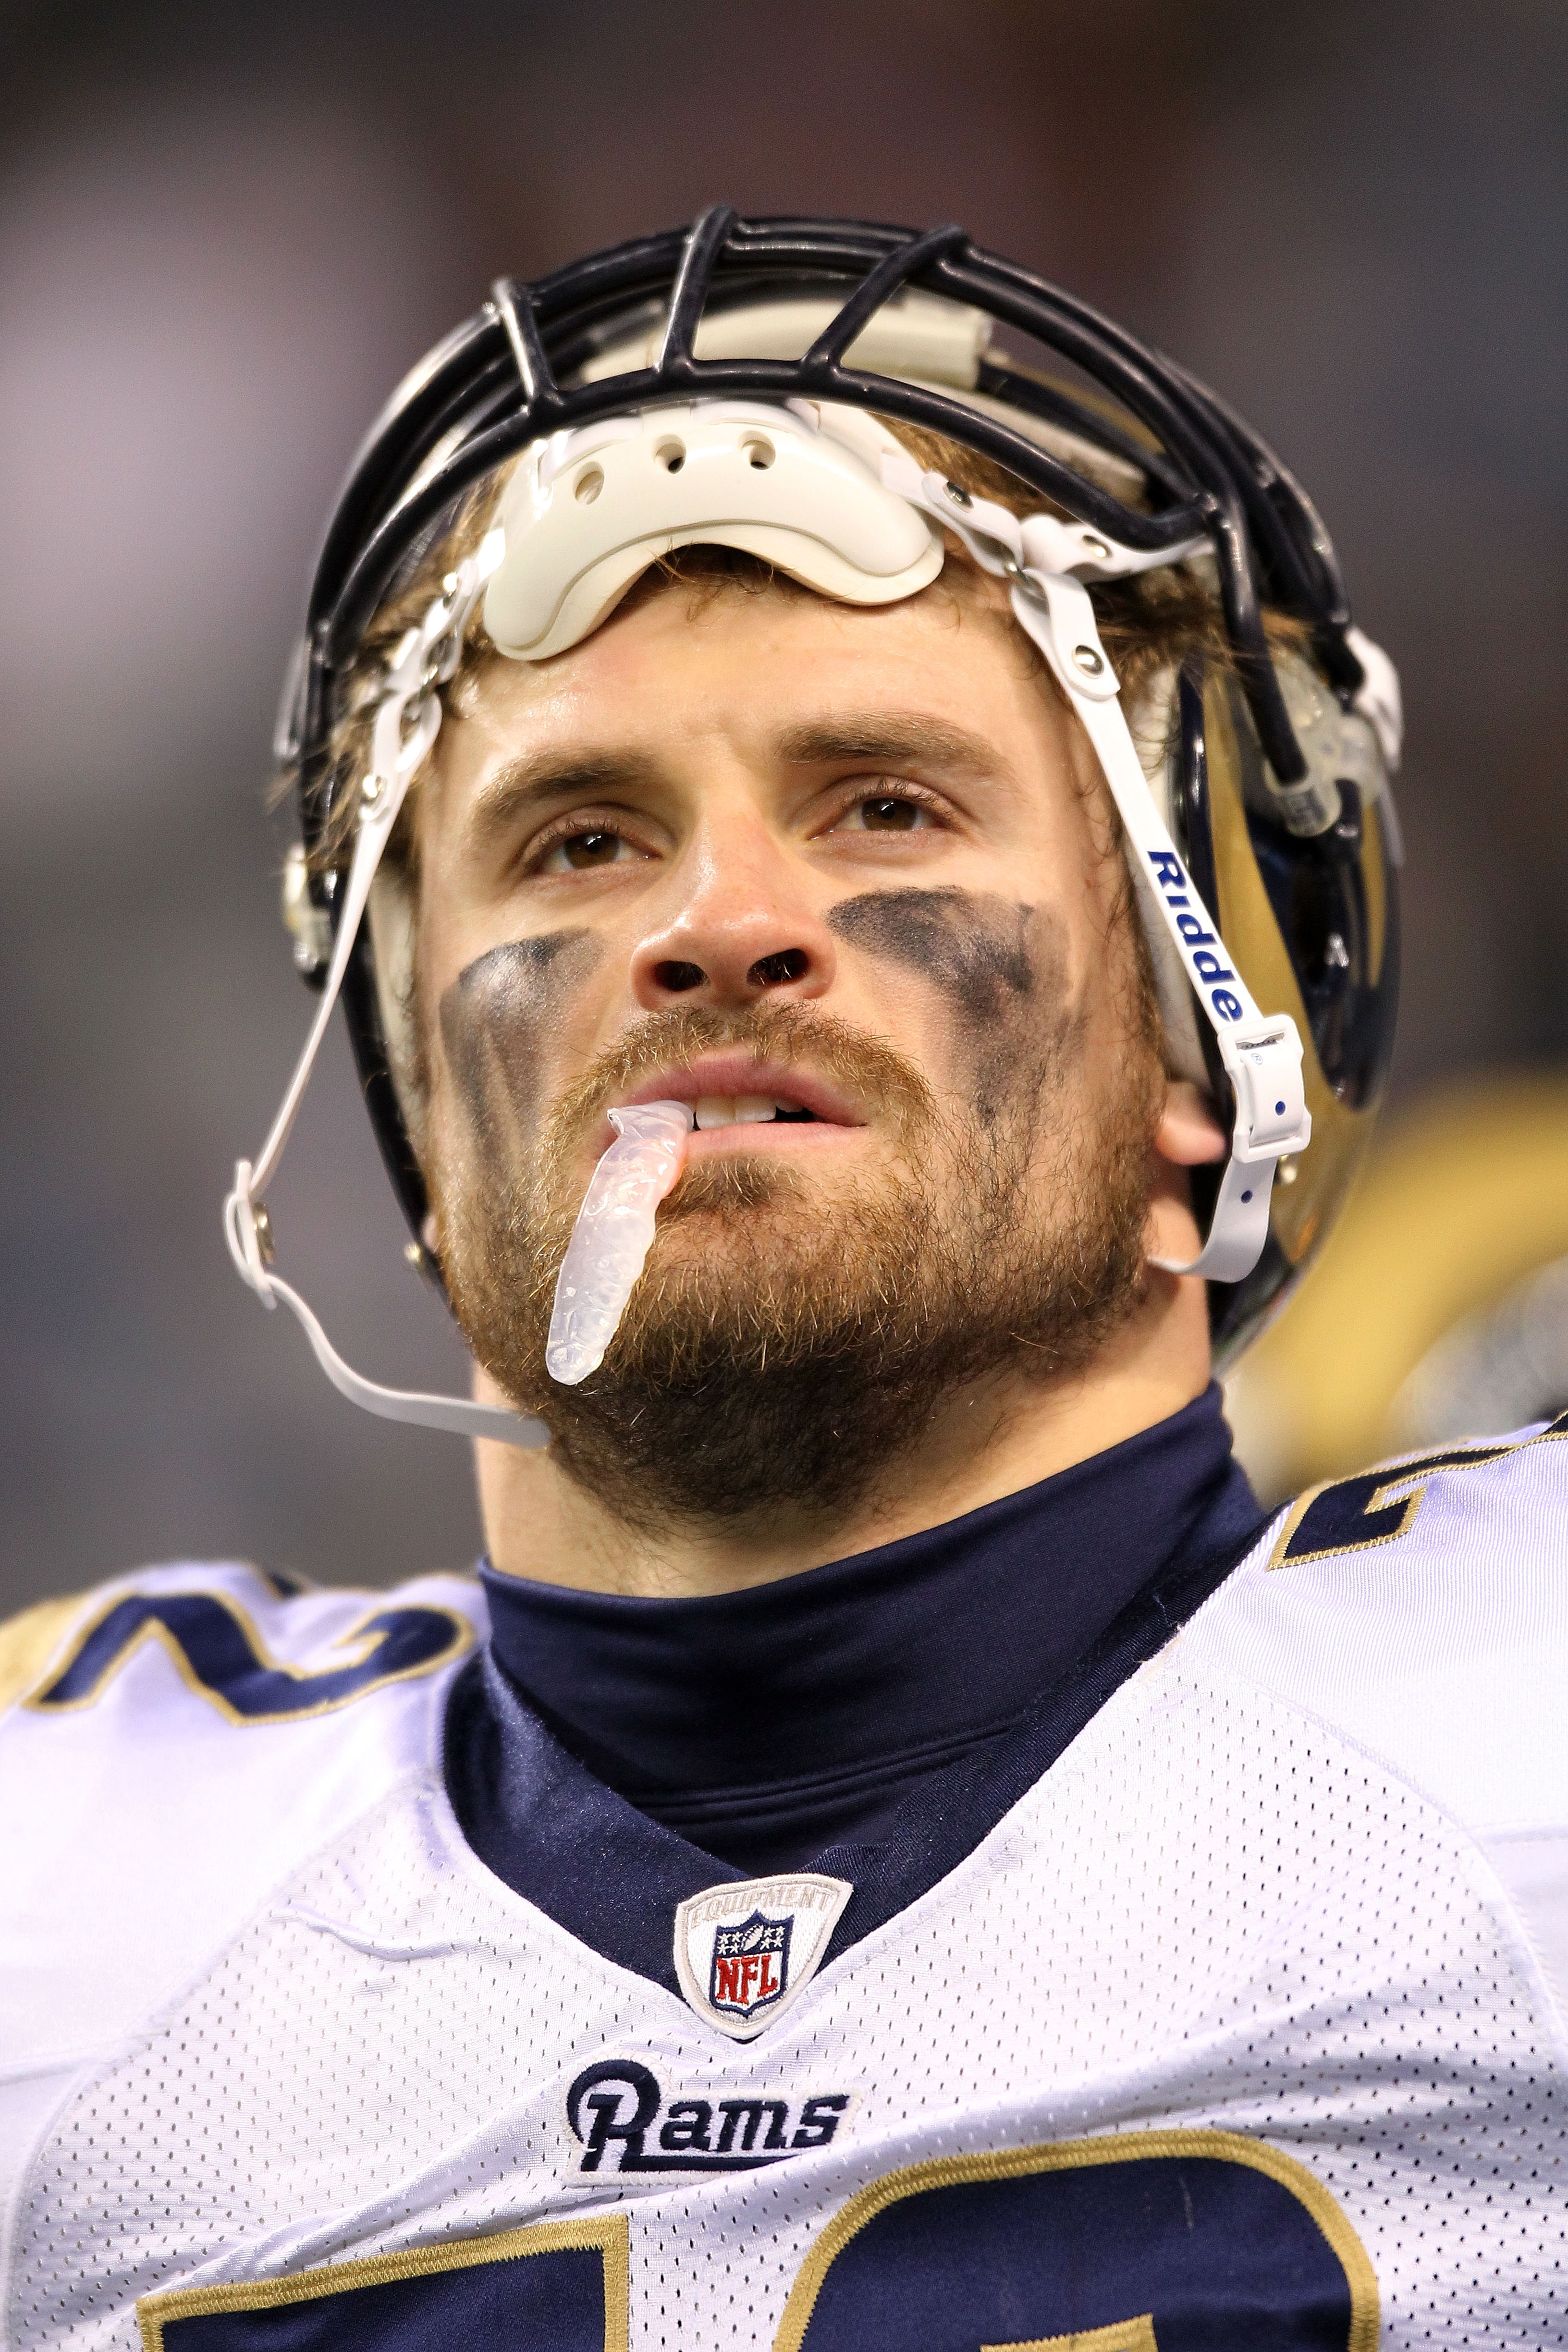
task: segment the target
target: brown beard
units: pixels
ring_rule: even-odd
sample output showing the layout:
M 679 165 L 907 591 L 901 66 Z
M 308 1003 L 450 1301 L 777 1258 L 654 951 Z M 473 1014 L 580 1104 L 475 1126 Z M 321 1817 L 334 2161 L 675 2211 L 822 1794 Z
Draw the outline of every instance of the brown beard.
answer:
M 1006 1367 L 1048 1381 L 1079 1369 L 1140 1297 L 1159 1061 L 1146 1036 L 1130 1041 L 1097 1124 L 1085 1122 L 1082 1023 L 1066 1013 L 1006 1056 L 1005 1099 L 997 1101 L 995 1063 L 972 1081 L 988 1098 L 944 1109 L 919 1070 L 894 1048 L 832 1016 L 788 1002 L 730 1013 L 699 1006 L 651 1014 L 562 1097 L 527 1147 L 517 1117 L 468 1115 L 476 1144 L 435 1189 L 442 1262 L 457 1316 L 479 1360 L 519 1407 L 546 1421 L 568 1473 L 630 1528 L 740 1521 L 778 1507 L 837 1516 L 895 1475 L 940 1402 L 960 1386 Z M 690 1163 L 661 1207 L 653 1247 L 602 1367 L 577 1388 L 560 1388 L 545 1373 L 544 1350 L 557 1274 L 582 1199 L 583 1141 L 598 1129 L 605 1108 L 651 1072 L 738 1045 L 777 1066 L 804 1061 L 859 1100 L 894 1148 L 849 1186 L 837 1174 L 830 1204 L 818 1197 L 810 1169 L 753 1156 Z

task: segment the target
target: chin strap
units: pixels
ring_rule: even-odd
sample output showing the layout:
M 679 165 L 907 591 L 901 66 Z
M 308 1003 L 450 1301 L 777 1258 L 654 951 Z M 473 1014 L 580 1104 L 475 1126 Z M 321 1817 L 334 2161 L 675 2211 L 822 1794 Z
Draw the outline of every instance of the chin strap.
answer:
M 421 623 L 405 633 L 388 665 L 374 726 L 371 767 L 360 787 L 361 807 L 354 848 L 338 917 L 333 951 L 315 1019 L 274 1121 L 255 1163 L 241 1159 L 222 1212 L 226 1239 L 237 1271 L 270 1311 L 281 1299 L 299 1321 L 327 1379 L 352 1402 L 384 1418 L 528 1447 L 549 1443 L 545 1426 L 503 1408 L 488 1407 L 469 1400 L 390 1389 L 362 1377 L 336 1353 L 313 1311 L 291 1286 L 271 1272 L 274 1250 L 271 1224 L 262 1195 L 281 1160 L 336 1002 L 374 880 L 412 779 L 427 758 L 442 720 L 438 688 L 456 672 L 468 616 L 504 550 L 500 534 L 492 534 L 448 579 Z
M 1165 1271 L 1233 1283 L 1253 1271 L 1267 1240 L 1272 1181 L 1279 1158 L 1306 1149 L 1312 1127 L 1304 1098 L 1301 1040 L 1289 1014 L 1262 1015 L 1225 951 L 1152 797 L 1119 698 L 1119 685 L 1100 643 L 1089 594 L 1078 579 L 1028 572 L 1012 585 L 1011 603 L 1019 624 L 1045 656 L 1076 709 L 1100 760 L 1127 836 L 1211 1026 L 1235 1096 L 1235 1119 L 1230 1150 L 1207 1238 L 1195 1259 L 1184 1263 L 1158 1257 L 1150 1261 Z
M 1225 949 L 1153 801 L 1120 699 L 1119 682 L 1102 645 L 1084 578 L 1106 581 L 1169 563 L 1207 547 L 1204 537 L 1152 553 L 1126 548 L 1086 526 L 1042 515 L 1023 520 L 902 457 L 882 460 L 883 482 L 953 530 L 983 570 L 1010 581 L 1014 617 L 1045 657 L 1089 736 L 1152 899 L 1167 929 L 1212 1030 L 1235 1095 L 1236 1113 L 1231 1147 L 1207 1240 L 1192 1261 L 1150 1260 L 1163 1271 L 1231 1283 L 1242 1279 L 1257 1264 L 1267 1240 L 1271 1186 L 1279 1158 L 1306 1149 L 1312 1128 L 1304 1097 L 1301 1041 L 1289 1014 L 1262 1015 L 1238 973 L 1225 961 Z

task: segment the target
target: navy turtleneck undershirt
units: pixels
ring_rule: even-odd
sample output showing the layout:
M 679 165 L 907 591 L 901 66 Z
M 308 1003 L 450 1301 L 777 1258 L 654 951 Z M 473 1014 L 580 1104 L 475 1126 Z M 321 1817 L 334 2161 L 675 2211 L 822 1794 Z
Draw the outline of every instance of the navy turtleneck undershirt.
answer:
M 482 1683 L 454 1718 L 447 1764 L 455 1803 L 481 1852 L 505 1853 L 505 1776 L 484 1767 L 531 1717 L 600 1782 L 651 1820 L 733 1868 L 753 1874 L 805 1867 L 826 1849 L 877 1843 L 918 1784 L 998 1742 L 1086 1655 L 1150 1583 L 1194 1560 L 1236 1556 L 1264 1518 L 1232 1451 L 1216 1385 L 1157 1426 L 1035 1486 L 905 1539 L 750 1591 L 702 1600 L 638 1600 L 531 1582 L 481 1567 L 494 1628 Z

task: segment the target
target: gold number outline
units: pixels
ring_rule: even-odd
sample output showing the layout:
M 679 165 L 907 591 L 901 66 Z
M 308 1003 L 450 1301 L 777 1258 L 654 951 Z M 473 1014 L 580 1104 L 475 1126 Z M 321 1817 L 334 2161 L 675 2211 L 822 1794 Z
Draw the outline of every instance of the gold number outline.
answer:
M 981 2346 L 978 2352 L 1159 2352 L 1151 2315 L 1142 2315 L 1126 2321 L 1088 2330 L 1075 2330 L 1067 2334 L 997 2346 Z
M 1356 1484 L 1376 1474 L 1370 1470 L 1321 1482 L 1306 1490 L 1291 1507 L 1266 1566 L 1268 1572 L 1305 1565 L 1376 1548 L 1400 1540 L 1413 1526 L 1432 1478 L 1445 1472 L 1483 1468 L 1544 1444 L 1568 1440 L 1568 1413 L 1532 1437 L 1512 1445 L 1479 1444 L 1416 1456 L 1405 1463 L 1384 1465 L 1380 1480 L 1363 1505 L 1360 1517 L 1367 1518 L 1400 1499 L 1398 1490 L 1414 1481 L 1398 1526 L 1384 1534 L 1293 1554 L 1289 1548 L 1311 1508 L 1324 1494 Z
M 1102 2136 L 967 2157 L 931 2159 L 896 2170 L 857 2193 L 826 2225 L 795 2275 L 774 2340 L 773 2352 L 799 2352 L 827 2271 L 847 2244 L 878 2215 L 896 2201 L 935 2189 L 1151 2158 L 1216 2158 L 1258 2170 L 1290 2192 L 1306 2210 L 1343 2267 L 1352 2315 L 1346 2352 L 1377 2352 L 1381 2322 L 1376 2275 L 1354 2228 L 1332 2195 L 1304 2165 L 1266 2143 L 1242 2135 L 1210 2128 Z
M 505 2232 L 360 2259 L 261 2282 L 162 2291 L 141 2298 L 135 2306 L 143 2352 L 165 2352 L 164 2329 L 170 2323 L 192 2316 L 275 2308 L 416 2276 L 525 2259 L 560 2252 L 597 2250 L 602 2256 L 605 2315 L 604 2352 L 627 2352 L 629 2296 L 628 2224 L 624 2213 L 604 2217 L 521 2227 Z
M 774 2341 L 774 2352 L 799 2352 L 826 2273 L 846 2245 L 879 2214 L 900 2200 L 934 2189 L 1148 2158 L 1218 2159 L 1259 2171 L 1294 2195 L 1318 2228 L 1344 2271 L 1352 2312 L 1346 2352 L 1377 2352 L 1380 2321 L 1376 2276 L 1354 2228 L 1329 2189 L 1300 2161 L 1251 2137 L 1212 2129 L 1111 2135 L 921 2162 L 892 2172 L 858 2191 L 829 2221 L 796 2273 Z M 166 2352 L 164 2328 L 188 2316 L 274 2308 L 406 2278 L 566 2251 L 599 2250 L 603 2263 L 605 2352 L 627 2352 L 629 2324 L 629 2232 L 627 2216 L 619 2214 L 539 2225 L 351 2261 L 261 2282 L 161 2291 L 142 2298 L 135 2306 L 143 2352 Z M 1115 2332 L 1145 2329 L 1152 2340 L 1152 2320 L 1147 2316 L 1118 2323 L 1117 2328 L 1036 2340 L 1042 2347 L 1068 2347 Z M 1013 2347 L 1006 2352 L 1034 2352 L 1034 2347 Z

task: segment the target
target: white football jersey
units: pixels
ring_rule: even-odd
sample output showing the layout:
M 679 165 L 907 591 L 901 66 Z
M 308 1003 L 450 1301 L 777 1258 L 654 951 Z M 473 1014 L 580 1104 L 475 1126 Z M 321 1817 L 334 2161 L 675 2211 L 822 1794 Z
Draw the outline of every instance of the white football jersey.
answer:
M 1118 1685 L 973 1847 L 900 1909 L 846 1943 L 854 1887 L 829 1869 L 753 1882 L 715 1864 L 647 1928 L 660 1975 L 608 1956 L 481 1864 L 457 1825 L 441 1769 L 447 1696 L 485 1631 L 478 1586 L 434 1577 L 385 1594 L 287 1593 L 242 1566 L 162 1568 L 17 1622 L 8 1658 L 19 1691 L 0 1722 L 0 2283 L 5 2345 L 124 2352 L 450 2352 L 461 2346 L 635 2352 L 689 2345 L 866 2352 L 1256 2352 L 1568 2344 L 1568 1420 L 1529 1440 L 1458 1450 L 1322 1489 L 1279 1519 L 1182 1630 Z M 631 1808 L 584 1813 L 542 1781 L 537 1834 L 606 1920 L 649 1903 Z

